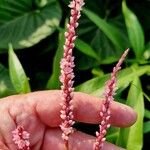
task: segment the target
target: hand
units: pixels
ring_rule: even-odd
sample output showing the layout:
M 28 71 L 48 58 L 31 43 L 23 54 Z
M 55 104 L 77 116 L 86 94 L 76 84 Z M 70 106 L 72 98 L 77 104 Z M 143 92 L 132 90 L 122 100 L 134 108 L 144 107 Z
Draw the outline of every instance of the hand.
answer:
M 61 106 L 59 105 L 61 102 L 61 91 L 45 91 L 41 92 L 36 92 L 27 94 L 11 96 L 4 98 L 0 100 L 0 150 L 14 150 L 18 149 L 12 140 L 12 136 L 11 132 L 15 129 L 18 124 L 24 126 L 25 130 L 29 132 L 30 136 L 31 150 L 64 150 L 65 148 L 63 142 L 61 138 L 61 131 L 59 127 L 61 121 L 60 116 L 60 112 Z M 99 116 L 99 112 L 101 101 L 97 98 L 83 93 L 75 92 L 74 95 L 74 112 L 75 120 L 81 122 L 95 124 L 100 122 Z M 117 103 L 118 102 L 113 102 L 110 107 L 112 116 L 111 117 L 110 122 L 113 126 L 122 127 L 128 127 L 132 125 L 136 120 L 136 113 L 129 107 L 125 105 Z M 70 136 L 69 141 L 69 150 L 92 150 L 93 144 L 95 139 L 93 136 L 77 131 Z M 110 143 L 105 142 L 103 150 L 120 150 L 122 149 Z

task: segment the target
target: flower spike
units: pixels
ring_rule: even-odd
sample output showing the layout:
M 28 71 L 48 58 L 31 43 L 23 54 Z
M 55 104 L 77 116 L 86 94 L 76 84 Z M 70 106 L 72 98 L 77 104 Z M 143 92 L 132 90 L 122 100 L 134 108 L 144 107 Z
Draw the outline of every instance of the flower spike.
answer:
M 102 107 L 100 113 L 100 117 L 102 118 L 101 122 L 99 126 L 99 132 L 96 132 L 96 140 L 94 144 L 94 150 L 100 150 L 103 146 L 103 144 L 106 138 L 105 137 L 107 130 L 110 126 L 110 125 L 109 121 L 111 116 L 110 107 L 110 103 L 114 100 L 113 96 L 115 95 L 116 87 L 117 77 L 116 77 L 118 72 L 121 68 L 121 64 L 122 64 L 125 58 L 128 53 L 129 49 L 127 49 L 123 54 L 120 59 L 116 65 L 113 69 L 112 73 L 111 74 L 111 78 L 106 82 L 104 94 L 104 100 L 102 102 Z
M 69 5 L 69 6 L 71 9 L 71 14 L 70 21 L 67 25 L 67 32 L 65 32 L 65 40 L 63 57 L 60 63 L 61 73 L 60 77 L 60 81 L 62 84 L 61 88 L 62 90 L 62 97 L 63 103 L 62 101 L 61 107 L 60 116 L 62 120 L 60 127 L 63 132 L 62 134 L 62 138 L 64 141 L 67 148 L 68 148 L 68 139 L 70 134 L 73 133 L 74 129 L 73 131 L 72 125 L 74 124 L 73 105 L 72 107 L 73 92 L 74 90 L 73 85 L 74 81 L 73 80 L 74 76 L 73 67 L 75 66 L 74 63 L 74 57 L 72 56 L 72 52 L 74 47 L 74 43 L 77 36 L 76 35 L 76 29 L 78 26 L 78 19 L 79 19 L 81 15 L 80 12 L 82 9 L 82 7 L 84 4 L 83 0 L 72 0 Z

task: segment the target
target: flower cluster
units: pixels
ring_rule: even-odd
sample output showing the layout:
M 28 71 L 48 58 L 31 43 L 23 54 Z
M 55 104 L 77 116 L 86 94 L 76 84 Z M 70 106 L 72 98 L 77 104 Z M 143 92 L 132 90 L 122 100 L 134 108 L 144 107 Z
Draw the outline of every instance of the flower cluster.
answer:
M 76 31 L 75 31 L 78 26 L 78 19 L 81 17 L 80 12 L 84 4 L 83 0 L 73 0 L 69 5 L 69 6 L 71 9 L 71 14 L 70 21 L 67 25 L 67 32 L 65 32 L 65 38 L 66 40 L 64 46 L 64 52 L 63 57 L 60 63 L 61 73 L 60 77 L 60 81 L 62 84 L 61 88 L 62 90 L 62 97 L 63 101 L 61 105 L 62 107 L 61 112 L 60 110 L 61 115 L 60 116 L 62 120 L 60 127 L 63 132 L 62 135 L 62 137 L 65 142 L 66 146 L 68 145 L 68 137 L 73 131 L 72 125 L 74 124 L 73 108 L 72 104 L 73 94 L 74 89 L 73 86 L 74 80 L 73 82 L 74 75 L 73 71 L 74 63 L 74 57 L 72 56 L 72 52 L 74 47 L 74 43 L 76 38 Z
M 13 132 L 12 130 L 13 140 L 16 145 L 17 145 L 19 150 L 30 150 L 30 144 L 29 140 L 30 134 L 26 131 L 23 130 L 25 129 L 21 126 L 18 126 Z
M 104 140 L 105 142 L 105 137 L 107 128 L 111 127 L 110 126 L 109 120 L 111 115 L 110 109 L 110 105 L 111 101 L 115 100 L 114 99 L 113 96 L 115 95 L 116 85 L 116 81 L 117 83 L 116 78 L 117 72 L 121 69 L 121 65 L 123 62 L 125 58 L 128 53 L 129 49 L 127 49 L 123 54 L 122 56 L 115 67 L 114 66 L 113 71 L 111 75 L 111 79 L 106 82 L 106 85 L 104 93 L 104 99 L 102 103 L 102 107 L 100 113 L 100 117 L 102 118 L 101 122 L 99 126 L 99 132 L 96 132 L 96 141 L 94 145 L 94 150 L 100 150 L 102 148 L 103 144 Z

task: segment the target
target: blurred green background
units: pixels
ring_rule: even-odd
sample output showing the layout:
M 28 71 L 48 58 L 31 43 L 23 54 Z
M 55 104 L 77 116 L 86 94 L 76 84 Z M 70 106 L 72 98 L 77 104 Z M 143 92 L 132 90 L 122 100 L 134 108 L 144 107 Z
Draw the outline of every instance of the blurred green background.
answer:
M 107 140 L 112 142 L 125 148 L 128 150 L 136 150 L 147 149 L 146 147 L 150 141 L 150 56 L 150 0 L 134 0 L 130 1 L 120 0 L 85 0 L 85 4 L 80 21 L 79 29 L 77 29 L 78 37 L 74 51 L 76 68 L 75 66 L 75 83 L 76 91 L 80 91 L 101 97 L 104 90 L 105 81 L 109 78 L 113 67 L 125 49 L 130 48 L 129 54 L 118 76 L 118 90 L 115 99 L 120 102 L 132 106 L 138 114 L 138 121 L 130 128 L 125 129 L 113 128 L 115 127 L 110 128 L 107 136 Z M 69 19 L 70 11 L 68 7 L 69 1 L 65 0 L 0 0 L 0 97 L 4 97 L 10 95 L 18 93 L 26 93 L 32 91 L 52 89 L 60 89 L 59 77 L 60 73 L 59 63 L 63 52 L 64 37 L 65 25 Z M 92 125 L 77 123 L 76 128 L 90 134 L 94 135 L 99 126 L 95 125 Z

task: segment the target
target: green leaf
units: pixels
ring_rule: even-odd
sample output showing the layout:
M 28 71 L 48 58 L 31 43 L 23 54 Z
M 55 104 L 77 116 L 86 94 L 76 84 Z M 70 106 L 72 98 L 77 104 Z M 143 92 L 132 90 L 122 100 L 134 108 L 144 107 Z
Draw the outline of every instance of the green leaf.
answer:
M 76 53 L 76 58 L 77 56 L 78 60 L 76 63 L 76 67 L 81 70 L 85 70 L 90 69 L 94 67 L 99 67 L 100 64 L 108 64 L 116 62 L 119 58 L 122 53 L 120 50 L 116 49 L 114 45 L 112 43 L 107 37 L 100 29 L 96 28 L 97 29 L 92 31 L 92 32 L 86 34 L 90 34 L 90 38 L 89 40 L 85 40 L 88 44 L 93 50 L 96 54 L 97 55 L 97 59 L 95 58 L 89 57 L 91 56 L 82 55 L 82 53 Z M 80 24 L 80 26 L 84 29 L 85 24 L 83 25 L 82 23 L 82 27 Z M 84 39 L 88 36 L 86 35 L 85 35 Z M 83 50 L 86 52 L 86 49 Z M 94 26 L 96 25 L 91 25 Z
M 91 72 L 93 75 L 93 76 L 98 77 L 96 76 L 101 77 L 104 75 L 104 72 L 102 71 L 103 70 L 98 67 L 94 67 L 96 68 L 93 68 Z
M 134 13 L 127 7 L 125 0 L 122 3 L 122 9 L 124 16 L 127 29 L 129 37 L 129 39 L 135 54 L 137 58 L 141 58 L 142 55 L 144 50 L 144 35 L 143 30 L 139 21 L 138 20 L 138 19 Z
M 20 63 L 18 58 L 17 57 L 14 52 L 11 44 L 9 44 L 9 72 L 12 83 L 17 93 L 25 93 L 30 92 L 30 88 L 28 80 L 28 78 L 27 78 L 22 66 L 21 67 L 21 63 Z
M 122 53 L 120 50 L 116 49 L 114 45 L 110 41 L 107 37 L 101 30 L 97 29 L 94 34 L 94 36 L 92 40 L 91 41 L 91 45 L 96 52 L 100 60 L 100 64 L 109 64 L 114 62 L 117 61 Z
M 78 38 L 75 43 L 76 48 L 83 53 L 93 58 L 94 58 L 99 61 L 99 57 L 98 56 L 91 46 L 80 39 Z
M 94 13 L 93 12 L 89 10 L 84 8 L 83 11 L 84 14 L 94 23 L 100 28 L 98 29 L 101 29 L 111 41 L 113 44 L 121 50 L 124 50 L 125 49 L 127 45 L 125 44 L 127 43 L 126 38 L 117 27 L 114 26 L 109 23 L 108 23 L 103 19 L 102 19 Z
M 150 119 L 150 110 L 146 109 L 145 108 L 144 116 L 145 118 Z
M 90 69 L 99 65 L 99 62 L 95 59 L 89 56 L 84 55 L 80 52 L 76 53 L 76 59 L 77 57 L 78 61 L 76 61 L 76 68 L 79 70 L 85 70 Z
M 146 100 L 148 100 L 150 103 L 150 98 L 147 94 L 143 92 L 143 94 Z M 148 73 L 149 73 L 149 72 L 148 71 Z
M 149 58 L 150 60 L 150 41 L 146 44 L 144 52 L 144 58 L 148 60 Z
M 150 132 L 150 121 L 146 121 L 148 122 L 144 122 L 144 132 L 145 134 Z
M 3 97 L 13 94 L 17 93 L 16 92 L 14 88 L 13 87 L 12 83 L 11 83 L 8 70 L 1 64 L 0 65 L 0 98 Z
M 0 48 L 6 48 L 7 50 L 8 44 L 8 43 L 12 43 L 14 48 L 17 49 L 29 47 L 37 43 L 48 36 L 51 35 L 58 26 L 61 18 L 61 10 L 56 0 L 48 0 L 39 7 L 34 0 L 6 0 L 0 0 L 0 42 Z
M 108 64 L 116 62 L 119 58 L 122 53 L 122 50 L 114 45 L 106 34 L 97 26 L 87 17 L 83 17 L 80 21 L 80 26 L 78 30 L 78 34 L 80 38 L 81 37 L 83 41 L 85 41 L 94 51 L 96 53 L 99 60 L 96 59 L 89 56 L 84 55 L 83 56 L 81 52 L 75 53 L 76 54 L 76 58 L 78 58 L 78 60 L 76 63 L 76 68 L 80 70 L 85 70 L 90 69 L 94 67 L 98 67 L 101 64 Z M 114 19 L 108 22 L 112 22 L 109 24 L 113 24 L 113 26 L 119 30 L 122 37 L 123 36 L 125 38 L 124 42 L 126 42 L 123 44 L 127 46 L 125 47 L 129 47 L 128 41 L 127 33 L 126 30 L 125 26 L 122 21 L 122 17 L 117 17 L 114 22 Z M 99 11 L 96 13 L 99 14 Z M 100 7 L 97 8 L 100 9 Z M 92 3 L 91 1 L 90 4 Z M 89 35 L 91 36 L 86 36 Z M 86 29 L 85 27 L 86 25 Z M 99 1 L 98 2 L 99 4 Z
M 127 102 L 126 104 L 134 108 L 134 109 L 137 113 L 137 119 L 136 123 L 129 128 L 125 129 L 120 129 L 120 132 L 117 143 L 121 146 L 128 148 L 126 149 L 129 150 L 141 150 L 143 145 L 143 127 L 144 109 L 144 99 L 142 90 L 141 85 L 139 78 L 135 76 L 131 85 L 128 95 Z
M 35 0 L 35 4 L 39 7 L 44 7 L 46 4 L 47 6 L 48 0 Z M 51 0 L 52 2 L 56 0 Z
M 118 136 L 119 130 L 120 129 L 116 127 L 112 127 L 112 125 L 107 131 L 107 133 L 106 138 L 108 142 L 115 143 L 116 140 Z
M 87 81 L 80 85 L 76 87 L 76 90 L 79 91 L 94 95 L 99 97 L 100 96 L 101 96 L 104 90 L 104 85 L 106 81 L 110 78 L 110 74 L 107 74 L 102 77 L 97 77 Z M 147 65 L 141 67 L 137 67 L 136 69 L 136 73 L 133 68 L 134 67 L 132 67 L 125 69 L 121 70 L 119 73 L 117 79 L 118 77 L 118 82 L 117 87 L 120 89 L 125 89 L 132 81 L 135 75 L 140 76 L 141 76 L 146 73 L 149 72 L 150 68 L 150 66 L 145 66 Z
M 116 140 L 118 136 L 118 132 L 111 134 L 106 133 L 109 135 L 106 137 L 106 138 L 108 142 L 115 143 Z
M 59 79 L 60 73 L 60 61 L 63 55 L 63 47 L 65 39 L 64 38 L 64 32 L 66 31 L 62 30 L 61 30 L 59 34 L 59 37 L 58 48 L 55 55 L 53 62 L 53 67 L 52 74 L 49 80 L 48 81 L 47 85 L 47 89 L 56 89 L 60 88 L 61 83 L 60 83 Z

